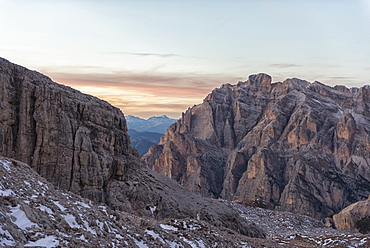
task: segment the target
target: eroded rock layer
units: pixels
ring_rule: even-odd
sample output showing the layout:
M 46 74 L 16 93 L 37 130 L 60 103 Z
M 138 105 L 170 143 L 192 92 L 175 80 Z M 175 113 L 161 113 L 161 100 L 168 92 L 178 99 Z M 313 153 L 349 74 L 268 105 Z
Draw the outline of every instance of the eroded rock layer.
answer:
M 0 155 L 6 157 L 13 158 L 30 165 L 35 170 L 59 189 L 70 191 L 95 201 L 104 203 L 115 210 L 122 210 L 142 216 L 149 216 L 157 219 L 172 218 L 195 218 L 206 221 L 216 226 L 223 226 L 253 237 L 264 237 L 264 233 L 259 228 L 240 217 L 236 211 L 216 200 L 204 198 L 185 189 L 172 180 L 147 169 L 139 161 L 136 150 L 131 148 L 124 116 L 121 111 L 102 100 L 82 93 L 69 87 L 57 84 L 47 77 L 39 73 L 11 63 L 4 59 L 0 58 Z
M 271 83 L 271 76 L 264 74 L 250 75 L 248 80 L 235 85 L 225 84 L 213 90 L 200 104 L 188 109 L 179 120 L 169 128 L 159 144 L 152 147 L 143 158 L 150 168 L 177 181 L 189 189 L 202 195 L 216 198 L 220 197 L 230 200 L 244 199 L 265 201 L 270 208 L 285 210 L 321 218 L 336 213 L 353 202 L 367 198 L 370 193 L 370 86 L 349 89 L 343 86 L 332 87 L 316 82 L 312 83 L 297 79 L 288 79 L 283 82 Z

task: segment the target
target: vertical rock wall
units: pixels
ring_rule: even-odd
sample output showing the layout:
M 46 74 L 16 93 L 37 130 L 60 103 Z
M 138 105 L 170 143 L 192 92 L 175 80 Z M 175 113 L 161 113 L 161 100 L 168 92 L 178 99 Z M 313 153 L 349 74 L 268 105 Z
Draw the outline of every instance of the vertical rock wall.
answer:
M 148 216 L 159 219 L 168 218 L 197 218 L 208 222 L 216 226 L 223 226 L 252 237 L 265 237 L 263 231 L 240 216 L 236 211 L 216 200 L 201 197 L 183 188 L 168 178 L 147 169 L 139 161 L 136 150 L 131 148 L 124 116 L 121 111 L 102 100 L 82 93 L 71 88 L 53 82 L 47 77 L 41 74 L 11 63 L 0 58 L 0 156 L 14 158 L 28 164 L 42 176 L 61 189 L 68 190 L 99 203 L 105 203 L 113 209 Z M 197 160 L 188 159 L 189 171 L 197 171 Z
M 4 60 L 0 60 L 1 100 L 0 131 L 0 155 L 14 158 L 31 165 L 37 172 L 58 187 L 80 194 L 94 200 L 105 202 L 105 190 L 109 179 L 123 177 L 127 164 L 127 158 L 135 153 L 131 148 L 124 117 L 120 110 L 97 98 L 83 94 L 71 88 L 54 83 L 46 76 L 9 63 Z
M 234 85 L 226 84 L 214 90 L 204 99 L 203 103 L 190 108 L 183 114 L 183 118 L 169 128 L 159 144 L 152 147 L 143 158 L 152 169 L 174 179 L 189 189 L 206 196 L 221 197 L 230 200 L 244 199 L 253 200 L 264 200 L 269 207 L 306 214 L 319 218 L 334 214 L 353 202 L 367 198 L 370 193 L 370 135 L 369 86 L 350 89 L 343 86 L 330 87 L 318 82 L 311 83 L 297 79 L 288 79 L 283 82 L 271 83 L 271 77 L 265 74 L 250 75 L 248 80 Z M 196 162 L 197 170 L 187 164 L 189 159 Z M 201 190 L 196 189 L 200 182 Z

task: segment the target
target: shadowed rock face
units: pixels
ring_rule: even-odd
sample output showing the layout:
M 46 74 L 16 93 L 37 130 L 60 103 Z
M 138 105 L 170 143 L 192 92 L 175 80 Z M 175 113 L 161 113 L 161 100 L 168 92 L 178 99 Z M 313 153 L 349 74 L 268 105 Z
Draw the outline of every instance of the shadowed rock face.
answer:
M 179 120 L 169 128 L 159 144 L 152 147 L 143 158 L 150 168 L 177 181 L 189 189 L 202 195 L 216 198 L 221 197 L 229 200 L 244 199 L 262 199 L 272 208 L 305 214 L 318 218 L 332 215 L 352 203 L 366 198 L 370 192 L 370 110 L 370 86 L 349 89 L 343 86 L 330 87 L 317 82 L 311 83 L 297 79 L 288 79 L 283 82 L 271 83 L 271 77 L 265 74 L 250 75 L 246 82 L 240 82 L 236 85 L 225 84 L 215 89 L 204 99 L 203 103 L 188 109 Z
M 0 130 L 0 154 L 7 157 L 13 157 L 32 166 L 38 173 L 57 186 L 97 201 L 104 202 L 106 197 L 104 191 L 110 179 L 123 177 L 127 162 L 127 157 L 136 155 L 130 145 L 124 116 L 120 110 L 103 101 L 91 96 L 83 94 L 69 87 L 57 84 L 44 75 L 10 63 L 4 60 L 0 60 L 1 101 Z
M 37 72 L 29 70 L 0 58 L 0 156 L 13 158 L 28 164 L 42 176 L 60 189 L 68 190 L 95 201 L 105 203 L 113 209 L 122 210 L 144 216 L 149 216 L 161 219 L 169 217 L 184 218 L 196 218 L 207 221 L 213 225 L 227 227 L 249 236 L 256 237 L 264 237 L 264 233 L 259 228 L 240 217 L 238 213 L 217 200 L 204 198 L 185 189 L 172 180 L 149 170 L 140 164 L 137 152 L 131 147 L 127 132 L 126 122 L 122 112 L 106 102 L 73 89 L 53 82 L 47 77 Z

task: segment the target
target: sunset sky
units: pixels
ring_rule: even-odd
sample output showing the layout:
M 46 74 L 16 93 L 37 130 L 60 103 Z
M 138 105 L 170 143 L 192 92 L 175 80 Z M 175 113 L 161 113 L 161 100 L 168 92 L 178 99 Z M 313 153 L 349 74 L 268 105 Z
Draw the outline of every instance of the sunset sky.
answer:
M 265 72 L 272 76 L 274 82 L 295 76 L 312 82 L 316 80 L 330 85 L 343 84 L 352 87 L 370 84 L 370 0 L 240 0 L 236 1 L 198 0 L 177 1 L 163 0 L 107 0 L 103 1 L 93 0 L 0 0 L 0 56 L 15 63 L 46 74 L 56 81 L 101 98 L 122 109 L 124 113 L 146 118 L 150 116 L 165 114 L 176 119 L 189 107 L 199 103 L 214 88 L 224 83 L 236 83 L 254 73 Z

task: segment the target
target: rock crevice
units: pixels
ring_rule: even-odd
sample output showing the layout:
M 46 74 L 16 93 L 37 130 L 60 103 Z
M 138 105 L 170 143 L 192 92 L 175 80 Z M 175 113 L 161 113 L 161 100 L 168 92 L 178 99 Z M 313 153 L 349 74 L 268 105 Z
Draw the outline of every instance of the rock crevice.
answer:
M 39 73 L 11 63 L 0 57 L 0 156 L 16 159 L 28 164 L 42 176 L 59 189 L 71 191 L 96 202 L 105 203 L 113 209 L 121 210 L 143 216 L 158 218 L 196 218 L 203 208 L 207 210 L 199 218 L 217 226 L 227 227 L 245 235 L 256 237 L 264 237 L 263 231 L 243 218 L 234 210 L 219 201 L 201 197 L 183 188 L 171 180 L 147 169 L 139 161 L 137 152 L 131 147 L 124 116 L 120 110 L 104 101 L 92 96 L 84 94 L 69 87 L 55 83 L 49 78 Z M 193 160 L 189 159 L 189 168 L 198 166 L 195 162 L 210 159 L 217 160 L 218 157 L 200 157 Z M 178 134 L 178 139 L 187 147 L 195 139 L 187 139 Z M 173 169 L 177 173 L 167 170 L 173 175 L 184 172 L 174 164 Z M 193 153 L 204 147 L 200 146 L 186 152 Z M 174 158 L 169 153 L 163 157 L 169 161 Z M 215 138 L 214 134 L 210 134 L 204 137 Z M 199 174 L 207 174 L 202 169 Z M 215 170 L 213 165 L 208 171 Z M 156 208 L 155 212 L 150 210 Z
M 298 79 L 288 79 L 283 82 L 271 83 L 271 77 L 265 74 L 251 75 L 247 81 L 235 85 L 225 84 L 211 92 L 202 103 L 189 109 L 183 114 L 183 118 L 169 128 L 159 145 L 152 146 L 143 158 L 150 168 L 174 179 L 187 188 L 202 195 L 216 198 L 220 197 L 230 200 L 246 199 L 250 200 L 263 199 L 270 208 L 292 211 L 321 218 L 335 214 L 349 204 L 366 198 L 370 192 L 370 156 L 369 135 L 370 125 L 369 112 L 368 85 L 358 89 L 349 89 L 343 86 L 331 87 L 318 82 L 311 83 Z M 196 157 L 199 170 L 209 173 L 197 173 L 184 161 Z M 212 180 L 212 175 L 219 173 L 223 171 L 222 180 Z M 176 168 L 170 176 L 162 172 L 171 170 L 176 163 Z M 201 189 L 197 189 L 198 182 L 202 182 Z M 180 142 L 179 138 L 193 142 Z

